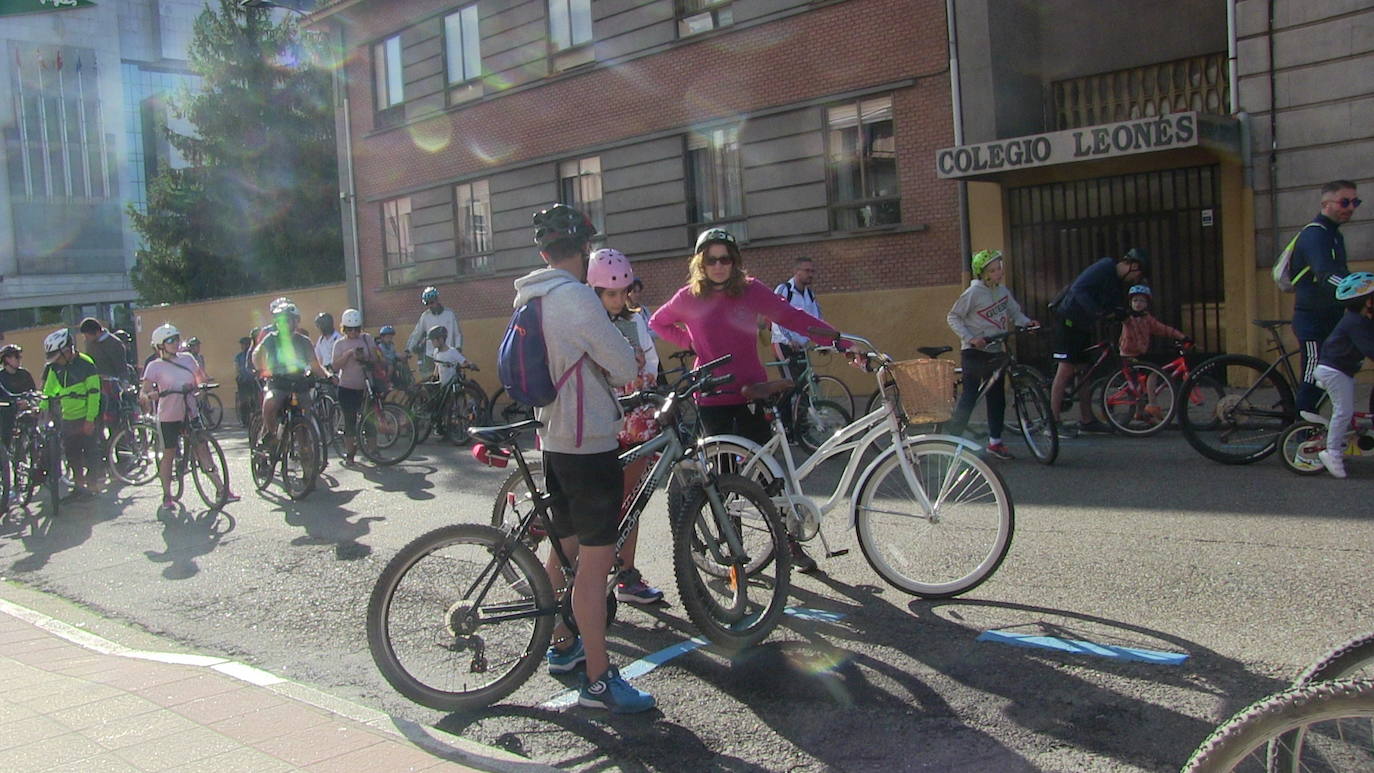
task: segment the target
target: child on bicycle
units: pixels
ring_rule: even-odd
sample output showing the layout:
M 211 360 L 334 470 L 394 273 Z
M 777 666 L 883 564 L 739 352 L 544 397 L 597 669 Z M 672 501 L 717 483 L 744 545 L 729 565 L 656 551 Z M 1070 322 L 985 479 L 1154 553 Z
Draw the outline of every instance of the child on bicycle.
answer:
M 631 309 L 628 302 L 628 289 L 634 281 L 634 274 L 628 259 L 618 250 L 602 248 L 591 253 L 585 280 L 596 292 L 611 321 L 634 349 L 638 370 L 635 380 L 613 391 L 619 396 L 655 386 L 658 369 L 658 357 L 644 316 Z M 645 582 L 635 566 L 635 555 L 639 528 L 635 527 L 620 550 L 621 566 L 617 578 L 615 593 L 619 601 L 638 604 L 654 604 L 663 598 L 663 592 Z M 621 448 L 625 449 L 646 441 L 658 434 L 659 428 L 654 419 L 654 407 L 645 405 L 625 415 L 618 436 Z M 645 458 L 625 468 L 625 497 L 633 494 L 647 468 L 649 459 Z
M 1354 413 L 1355 376 L 1365 358 L 1374 359 L 1374 274 L 1356 271 L 1342 279 L 1335 291 L 1335 299 L 1344 304 L 1346 310 L 1333 331 L 1321 346 L 1319 361 L 1314 373 L 1315 381 L 1328 392 L 1332 408 L 1325 449 L 1319 452 L 1319 460 L 1333 477 L 1346 478 L 1343 456 Z M 1304 412 L 1303 418 L 1316 421 L 1320 417 Z
M 1191 341 L 1184 333 L 1163 323 L 1150 313 L 1152 290 L 1148 285 L 1138 284 L 1128 288 L 1128 299 L 1130 313 L 1123 322 L 1119 343 L 1120 357 L 1131 359 L 1144 355 L 1148 351 L 1152 336 L 1165 337 L 1180 341 Z M 1156 404 L 1156 396 L 1159 391 L 1158 376 L 1152 375 L 1147 379 L 1148 404 L 1144 410 L 1157 421 L 1163 417 L 1167 409 Z
M 972 256 L 971 269 L 974 279 L 956 301 L 947 316 L 947 323 L 960 338 L 964 387 L 952 416 L 943 429 L 948 434 L 959 435 L 964 431 L 979 395 L 982 382 L 992 374 L 1003 347 L 1002 342 L 988 342 L 988 336 L 1009 330 L 1011 326 L 1038 326 L 1038 322 L 1025 315 L 1007 287 L 1002 282 L 1005 271 L 1003 254 L 997 250 L 981 250 Z M 987 414 L 989 438 L 986 448 L 987 453 L 998 459 L 1009 460 L 1014 458 L 1002 440 L 1006 401 L 1003 382 L 999 381 L 987 389 Z
M 457 349 L 448 345 L 447 340 L 448 330 L 443 326 L 436 326 L 427 331 L 427 338 L 434 351 L 431 358 L 435 365 L 434 377 L 440 387 L 446 385 L 456 378 L 459 368 L 470 364 L 467 358 Z

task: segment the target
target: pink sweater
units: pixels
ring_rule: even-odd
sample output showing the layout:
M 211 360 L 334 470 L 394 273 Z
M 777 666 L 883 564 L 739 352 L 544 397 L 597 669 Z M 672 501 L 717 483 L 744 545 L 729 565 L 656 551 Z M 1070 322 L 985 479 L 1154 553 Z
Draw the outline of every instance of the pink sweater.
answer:
M 716 370 L 716 374 L 734 374 L 735 380 L 719 389 L 721 394 L 698 398 L 700 405 L 735 405 L 747 402 L 738 392 L 743 386 L 767 381 L 767 374 L 757 351 L 758 316 L 762 316 L 790 330 L 806 335 L 821 344 L 833 343 L 833 339 L 811 336 L 808 331 L 812 326 L 833 330 L 827 323 L 794 307 L 757 280 L 750 278 L 742 295 L 735 297 L 715 292 L 702 299 L 693 295 L 689 286 L 681 289 L 651 316 L 649 325 L 656 334 L 680 347 L 695 350 L 698 364 L 711 361 L 726 354 L 734 355 L 732 361 Z
M 1184 337 L 1182 332 L 1161 322 L 1151 314 L 1147 313 L 1141 317 L 1132 316 L 1123 321 L 1119 346 L 1120 354 L 1124 357 L 1139 357 L 1149 350 L 1151 336 L 1159 336 L 1180 339 Z

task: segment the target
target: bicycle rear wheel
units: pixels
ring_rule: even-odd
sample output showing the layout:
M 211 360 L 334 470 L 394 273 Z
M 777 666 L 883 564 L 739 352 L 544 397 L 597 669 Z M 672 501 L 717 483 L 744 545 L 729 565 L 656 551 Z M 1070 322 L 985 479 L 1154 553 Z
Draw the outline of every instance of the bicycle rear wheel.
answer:
M 364 456 L 378 465 L 387 466 L 397 464 L 410 456 L 417 442 L 416 428 L 409 411 L 396 404 L 382 403 L 377 411 L 378 403 L 370 403 L 362 418 L 358 429 L 360 449 Z
M 852 416 L 856 408 L 854 395 L 845 382 L 837 377 L 828 375 L 817 375 L 814 388 L 817 399 L 831 402 L 837 404 Z
M 1099 404 L 1111 427 L 1116 431 L 1129 436 L 1142 437 L 1152 436 L 1164 428 L 1172 419 L 1176 404 L 1174 382 L 1158 368 L 1147 363 L 1137 362 L 1126 365 L 1126 370 L 1117 370 L 1107 379 L 1101 394 Z
M 400 550 L 385 567 L 371 593 L 366 620 L 368 647 L 381 673 L 398 692 L 418 704 L 444 711 L 470 711 L 484 707 L 509 695 L 525 682 L 542 660 L 551 639 L 557 603 L 544 569 L 533 553 L 521 543 L 508 543 L 503 532 L 485 525 L 465 524 L 444 527 L 419 537 Z M 498 550 L 510 550 L 509 560 L 498 569 L 491 564 Z
M 202 398 L 202 405 L 206 427 L 211 430 L 218 429 L 221 425 L 224 413 L 224 407 L 221 399 L 217 394 L 206 392 Z
M 491 521 L 492 526 L 506 532 L 518 525 L 533 507 L 532 496 L 520 470 L 516 469 L 511 472 L 498 490 L 493 506 Z M 536 550 L 543 540 L 548 536 L 544 527 L 536 520 L 522 537 L 523 543 L 532 550 Z M 537 455 L 526 459 L 531 474 L 537 486 L 543 488 L 544 484 L 542 461 Z
M 902 448 L 889 453 L 859 485 L 856 503 L 858 540 L 866 560 L 881 577 L 899 590 L 927 598 L 945 598 L 963 594 L 983 583 L 997 570 L 1009 550 L 1014 528 L 1014 504 L 999 474 L 969 448 L 937 439 L 905 439 Z M 933 507 L 928 513 L 903 471 L 898 453 L 906 453 L 918 484 Z
M 1057 457 L 1059 446 L 1058 427 L 1051 411 L 1049 398 L 1037 374 L 1033 371 L 1016 368 L 1011 373 L 1013 400 L 1018 428 L 1029 450 L 1036 460 L 1044 464 L 1053 464 Z
M 112 476 L 123 483 L 130 485 L 143 485 L 154 479 L 157 475 L 158 450 L 156 446 L 158 435 L 155 427 L 146 422 L 138 422 L 118 430 L 110 442 L 107 466 Z
M 1215 461 L 1231 464 L 1247 464 L 1262 460 L 1273 453 L 1283 430 L 1298 418 L 1291 387 L 1281 375 L 1262 360 L 1250 356 L 1233 354 L 1215 357 L 1199 365 L 1184 384 L 1182 393 L 1191 395 L 1195 385 L 1205 378 L 1211 383 L 1223 385 L 1220 396 L 1204 394 L 1206 401 L 1198 405 L 1189 404 L 1179 416 L 1185 439 L 1202 455 Z
M 491 420 L 498 424 L 509 424 L 516 423 L 534 418 L 534 409 L 529 406 L 516 402 L 509 397 L 504 388 L 499 388 L 491 400 Z
M 1194 411 L 1193 418 L 1197 427 L 1204 429 L 1214 426 L 1215 416 L 1208 412 L 1207 406 L 1215 406 L 1225 395 L 1225 387 L 1210 376 L 1205 375 L 1190 381 L 1175 380 L 1175 418 L 1182 424 L 1182 414 L 1186 411 Z M 1186 393 L 1183 388 L 1185 383 L 1190 384 Z
M 794 402 L 793 427 L 795 439 L 800 446 L 809 452 L 813 452 L 838 431 L 847 426 L 852 420 L 851 416 L 841 405 L 825 400 L 814 399 L 803 392 Z
M 1374 678 L 1374 631 L 1356 637 L 1332 650 L 1305 671 L 1295 682 L 1296 686 L 1328 681 L 1357 678 L 1367 679 Z
M 223 452 L 217 440 L 207 432 L 193 432 L 185 450 L 190 454 L 187 464 L 190 468 L 194 484 L 201 499 L 210 510 L 219 510 L 226 503 L 229 490 L 229 472 Z M 203 449 L 196 449 L 196 445 L 203 445 Z M 203 452 L 205 459 L 201 458 Z
M 718 476 L 715 483 L 724 510 L 717 514 L 704 487 L 694 485 L 685 492 L 683 507 L 672 519 L 674 569 L 680 597 L 690 619 L 710 642 L 735 652 L 754 645 L 766 638 L 781 619 L 790 590 L 790 555 L 786 548 L 786 530 L 771 500 L 756 483 L 734 475 Z M 750 573 L 747 569 L 753 562 L 753 555 L 771 550 L 774 560 Z M 703 557 L 716 566 L 714 571 L 701 568 Z M 741 522 L 755 524 L 759 528 L 737 529 Z M 743 551 L 731 547 L 733 540 Z
M 1374 769 L 1374 682 L 1367 679 L 1316 683 L 1288 689 L 1253 704 L 1216 729 L 1198 748 L 1183 769 L 1185 773 L 1218 773 L 1230 771 L 1366 771 Z
M 481 426 L 487 422 L 487 414 L 489 407 L 485 393 L 474 383 L 467 383 L 460 389 L 451 394 L 446 401 L 443 411 L 445 425 L 444 429 L 450 442 L 456 446 L 464 446 L 471 442 L 468 429 L 474 426 Z
M 1298 422 L 1285 430 L 1279 441 L 1279 456 L 1285 467 L 1298 475 L 1317 475 L 1323 472 L 1324 468 L 1318 456 L 1319 452 L 1325 449 L 1327 428 L 1323 425 L 1310 422 Z

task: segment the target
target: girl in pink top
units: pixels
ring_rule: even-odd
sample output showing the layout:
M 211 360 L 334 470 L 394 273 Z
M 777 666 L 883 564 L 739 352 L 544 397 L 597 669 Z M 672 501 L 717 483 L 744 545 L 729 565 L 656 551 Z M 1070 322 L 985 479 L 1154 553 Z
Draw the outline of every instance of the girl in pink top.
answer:
M 700 235 L 690 265 L 690 281 L 652 315 L 649 327 L 663 339 L 695 352 L 698 365 L 730 353 L 732 360 L 714 372 L 719 375 L 734 374 L 734 380 L 718 389 L 718 394 L 697 397 L 699 416 L 708 434 L 739 434 L 763 445 L 771 438 L 771 429 L 740 392 L 743 387 L 767 381 L 767 374 L 758 354 L 757 336 L 759 316 L 822 344 L 832 343 L 835 337 L 812 334 L 812 328 L 834 331 L 827 323 L 796 308 L 766 286 L 746 274 L 735 238 L 724 229 L 709 229 Z M 793 562 L 799 571 L 811 571 L 816 564 L 792 541 Z

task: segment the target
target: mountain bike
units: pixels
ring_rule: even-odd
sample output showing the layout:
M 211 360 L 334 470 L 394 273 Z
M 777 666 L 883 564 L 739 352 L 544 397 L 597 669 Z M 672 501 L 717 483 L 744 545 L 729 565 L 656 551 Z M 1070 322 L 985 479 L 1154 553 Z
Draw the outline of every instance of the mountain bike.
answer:
M 1301 384 L 1291 360 L 1300 354 L 1299 350 L 1288 350 L 1279 332 L 1290 320 L 1253 320 L 1254 324 L 1266 330 L 1272 339 L 1268 351 L 1278 354 L 1273 362 L 1242 354 L 1224 354 L 1209 359 L 1194 368 L 1182 385 L 1181 393 L 1191 396 L 1179 418 L 1184 437 L 1193 448 L 1209 459 L 1227 464 L 1246 464 L 1260 461 L 1274 452 L 1283 431 L 1298 419 L 1294 388 Z M 1190 398 L 1197 393 L 1203 399 L 1195 404 Z
M 186 475 L 189 471 L 198 495 L 210 510 L 219 510 L 225 505 L 230 491 L 228 467 L 221 447 L 211 432 L 209 419 L 201 414 L 192 415 L 189 404 L 193 400 L 198 406 L 206 404 L 202 397 L 209 391 L 218 388 L 218 384 L 209 383 L 178 391 L 161 393 L 159 400 L 177 396 L 187 403 L 184 428 L 173 448 L 165 449 L 160 424 L 155 423 L 157 458 L 168 452 L 174 453 L 171 486 L 172 498 L 179 500 L 183 494 Z
M 224 412 L 223 403 L 219 396 L 212 392 L 202 392 L 197 396 L 199 415 L 203 420 L 206 430 L 218 430 L 222 423 Z
M 385 402 L 383 392 L 372 378 L 365 378 L 363 403 L 355 428 L 356 447 L 367 459 L 381 466 L 389 466 L 402 462 L 410 456 L 418 441 L 416 424 L 409 411 L 400 404 Z M 335 451 L 341 456 L 344 452 L 344 422 L 340 408 L 333 438 Z
M 563 587 L 556 590 L 527 540 L 532 525 L 553 534 L 549 510 L 550 496 L 543 492 L 519 445 L 520 434 L 541 426 L 535 420 L 515 424 L 471 430 L 489 461 L 500 463 L 514 457 L 524 490 L 530 493 L 499 527 L 475 524 L 450 525 L 421 536 L 396 554 L 380 575 L 369 602 L 366 626 L 370 651 L 383 676 L 401 694 L 422 705 L 446 711 L 474 710 L 506 697 L 524 683 L 542 661 L 558 617 L 575 632 L 570 593 L 574 571 L 558 540 L 548 540 L 562 568 Z M 679 591 L 689 617 L 709 640 L 734 651 L 765 639 L 781 618 L 788 593 L 790 565 L 783 524 L 767 495 L 753 482 L 707 469 L 674 414 L 680 402 L 729 380 L 709 375 L 726 357 L 700 367 L 692 384 L 668 395 L 642 393 L 625 401 L 645 400 L 657 406 L 663 433 L 621 455 L 622 464 L 652 458 L 653 465 L 637 486 L 619 532 L 618 549 L 636 525 L 653 491 L 672 475 L 688 476 L 686 503 L 672 522 L 673 556 Z M 753 551 L 773 554 L 768 570 L 746 573 Z M 613 571 L 607 578 L 608 625 L 616 608 Z M 747 522 L 765 527 L 749 536 L 736 526 Z M 698 568 L 709 561 L 714 571 L 705 573 Z M 767 544 L 749 540 L 762 534 Z
M 410 410 L 415 420 L 419 442 L 426 440 L 432 431 L 448 438 L 456 447 L 469 444 L 468 428 L 482 424 L 490 418 L 492 404 L 482 387 L 474 380 L 467 377 L 465 371 L 478 369 L 475 364 L 460 365 L 454 378 L 442 386 L 434 381 L 420 382 L 407 391 L 406 407 Z
M 851 343 L 885 395 L 880 407 L 836 432 L 800 465 L 796 464 L 776 410 L 768 415 L 774 434 L 763 447 L 739 435 L 717 435 L 702 440 L 710 468 L 739 475 L 760 484 L 771 495 L 793 538 L 805 542 L 819 536 L 827 558 L 842 555 L 848 550 L 831 550 L 821 526 L 827 514 L 844 510 L 846 526 L 856 528 L 859 545 L 868 563 L 881 578 L 901 591 L 928 598 L 945 598 L 968 592 L 986 580 L 998 569 L 1010 548 L 1014 524 L 1014 503 L 1001 477 L 979 454 L 980 447 L 965 438 L 945 435 L 909 435 L 907 431 L 920 399 L 909 384 L 904 405 L 903 388 L 891 371 L 895 362 L 864 338 L 845 334 L 837 339 Z M 819 501 L 802 491 L 805 480 L 830 459 L 845 458 L 845 468 L 827 499 Z M 755 556 L 761 565 L 768 557 Z
M 62 478 L 64 470 L 60 399 L 49 399 L 47 409 L 42 408 L 43 395 L 39 392 L 26 392 L 19 396 L 27 406 L 16 413 L 14 442 L 10 451 L 11 465 L 11 486 L 18 494 L 19 503 L 24 506 L 31 503 L 40 488 L 45 489 L 50 517 L 57 517 L 61 503 L 69 488 Z
M 1193 341 L 1186 340 L 1173 342 L 1177 353 L 1175 358 L 1160 365 L 1159 369 L 1175 383 L 1175 397 L 1174 404 L 1170 410 L 1171 421 L 1176 420 L 1183 411 L 1195 409 L 1208 404 L 1213 404 L 1224 396 L 1224 387 L 1211 376 L 1205 376 L 1194 380 L 1185 394 L 1182 384 L 1188 380 L 1192 372 L 1188 359 L 1194 348 Z M 1168 425 L 1168 420 L 1160 423 L 1160 429 Z
M 1300 475 L 1316 475 L 1324 472 L 1324 467 L 1317 454 L 1326 449 L 1328 425 L 1325 420 L 1320 422 L 1300 421 L 1284 430 L 1278 442 L 1280 458 L 1286 468 Z M 1367 455 L 1374 450 L 1374 413 L 1355 411 L 1351 423 L 1351 432 L 1342 454 L 1347 457 Z
M 261 425 L 251 428 L 253 440 L 250 465 L 255 487 L 260 492 L 266 491 L 275 477 L 280 479 L 284 490 L 292 500 L 301 501 L 314 489 L 321 471 L 318 451 L 324 444 L 318 434 L 317 424 L 301 404 L 299 392 L 293 389 L 289 393 L 278 418 L 278 431 L 274 442 L 269 445 L 262 436 Z
M 1374 771 L 1374 675 L 1374 633 L 1365 633 L 1333 649 L 1302 673 L 1292 687 L 1251 704 L 1221 725 L 1202 742 L 1184 767 L 1185 773 L 1220 773 L 1234 771 Z

